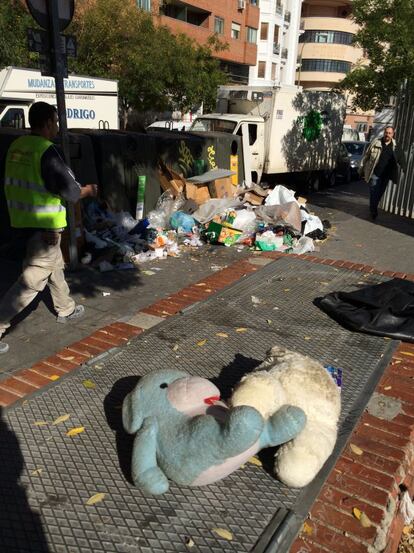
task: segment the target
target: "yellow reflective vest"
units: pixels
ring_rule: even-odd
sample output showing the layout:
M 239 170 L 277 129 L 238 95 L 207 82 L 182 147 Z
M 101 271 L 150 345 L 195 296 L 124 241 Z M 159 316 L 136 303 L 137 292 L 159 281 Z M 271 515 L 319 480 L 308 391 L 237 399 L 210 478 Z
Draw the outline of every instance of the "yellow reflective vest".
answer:
M 41 173 L 41 159 L 43 154 L 53 143 L 43 137 L 32 135 L 18 137 L 11 145 L 7 153 L 5 171 L 5 194 L 10 218 L 11 226 L 15 228 L 26 228 L 59 229 L 66 227 L 66 209 L 62 203 L 61 198 L 47 191 Z

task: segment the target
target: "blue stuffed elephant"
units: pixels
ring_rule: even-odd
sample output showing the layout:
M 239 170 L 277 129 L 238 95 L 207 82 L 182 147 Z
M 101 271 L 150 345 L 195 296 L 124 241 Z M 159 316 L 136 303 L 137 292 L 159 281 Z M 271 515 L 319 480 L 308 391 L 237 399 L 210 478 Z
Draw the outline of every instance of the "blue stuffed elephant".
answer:
M 220 480 L 238 468 L 261 449 L 281 444 L 295 437 L 305 425 L 306 417 L 301 408 L 285 405 L 266 421 L 254 407 L 241 406 L 230 409 L 220 401 L 220 391 L 211 381 L 176 370 L 160 370 L 143 376 L 132 392 L 126 396 L 122 406 L 123 426 L 128 433 L 135 434 L 132 457 L 132 480 L 148 494 L 164 494 L 169 488 L 169 479 L 177 484 L 193 486 L 205 485 Z

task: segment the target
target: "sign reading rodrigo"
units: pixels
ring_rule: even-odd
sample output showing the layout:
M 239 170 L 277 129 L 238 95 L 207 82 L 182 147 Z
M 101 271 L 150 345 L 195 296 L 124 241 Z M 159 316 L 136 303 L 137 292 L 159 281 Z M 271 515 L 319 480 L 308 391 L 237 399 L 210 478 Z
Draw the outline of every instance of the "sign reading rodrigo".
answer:
M 66 112 L 67 114 L 67 119 L 76 119 L 93 120 L 96 118 L 96 114 L 94 110 L 93 109 L 75 108 L 67 108 Z
M 72 89 L 77 89 L 88 90 L 95 89 L 95 82 L 91 79 L 76 79 L 69 78 L 64 80 L 64 88 L 69 90 Z M 55 82 L 54 78 L 46 78 L 27 78 L 28 88 L 33 90 L 46 89 L 55 89 Z

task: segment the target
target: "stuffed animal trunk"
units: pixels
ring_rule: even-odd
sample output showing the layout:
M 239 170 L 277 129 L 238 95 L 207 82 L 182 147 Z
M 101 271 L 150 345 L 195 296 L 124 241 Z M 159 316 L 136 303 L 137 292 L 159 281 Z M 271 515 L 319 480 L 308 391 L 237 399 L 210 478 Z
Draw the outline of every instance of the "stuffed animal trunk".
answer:
M 275 473 L 282 482 L 291 487 L 303 487 L 312 481 L 332 452 L 336 442 L 338 421 L 341 407 L 340 390 L 330 374 L 317 360 L 275 345 L 269 352 L 266 359 L 256 370 L 243 378 L 233 392 L 230 402 L 232 406 L 248 405 L 254 407 L 267 419 L 285 404 L 293 405 L 302 408 L 308 418 L 304 428 L 297 437 L 278 448 L 275 459 Z

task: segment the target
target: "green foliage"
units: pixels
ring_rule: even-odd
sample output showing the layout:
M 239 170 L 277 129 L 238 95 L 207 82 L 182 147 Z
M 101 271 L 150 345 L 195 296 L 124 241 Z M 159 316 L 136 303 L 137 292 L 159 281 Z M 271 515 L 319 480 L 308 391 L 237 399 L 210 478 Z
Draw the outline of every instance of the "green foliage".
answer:
M 175 36 L 165 27 L 155 26 L 149 14 L 137 8 L 135 0 L 78 0 L 76 16 L 70 31 L 78 36 L 78 57 L 74 64 L 76 72 L 102 77 L 118 79 L 121 104 L 125 114 L 132 108 L 138 111 L 176 109 L 187 110 L 196 104 L 203 102 L 209 107 L 215 99 L 217 86 L 224 81 L 224 74 L 220 71 L 218 61 L 212 57 L 213 51 L 223 47 L 214 37 L 206 46 L 200 46 L 184 35 Z
M 407 79 L 412 79 L 414 75 L 414 35 L 412 28 L 414 17 L 414 0 L 354 0 L 352 4 L 354 21 L 359 25 L 360 29 L 356 36 L 356 44 L 363 48 L 369 60 L 369 66 L 360 65 L 354 68 L 340 84 L 341 88 L 350 90 L 354 96 L 354 103 L 363 109 L 381 108 L 388 102 L 389 98 L 397 93 L 401 84 Z
M 31 17 L 23 5 L 19 0 L 0 0 L 0 69 L 8 65 L 23 67 L 35 67 L 37 55 L 28 52 L 27 47 L 26 29 L 29 27 L 36 27 L 36 23 Z

